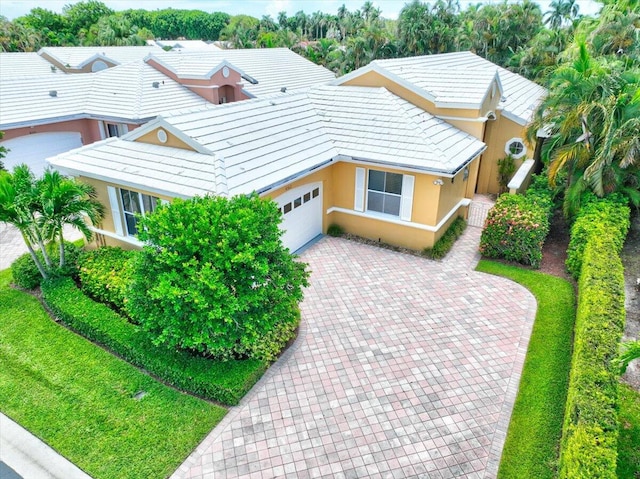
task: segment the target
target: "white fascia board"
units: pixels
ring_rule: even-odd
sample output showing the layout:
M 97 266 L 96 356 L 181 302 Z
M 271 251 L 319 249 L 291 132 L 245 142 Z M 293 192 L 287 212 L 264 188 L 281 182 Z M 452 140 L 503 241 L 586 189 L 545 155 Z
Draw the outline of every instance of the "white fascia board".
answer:
M 148 64 L 149 61 L 152 60 L 165 68 L 175 75 L 177 79 L 178 75 L 177 72 L 170 66 L 162 61 L 160 57 L 156 56 L 154 53 L 150 53 L 145 57 L 144 57 L 143 61 Z
M 503 109 L 502 112 L 502 116 L 522 126 L 527 126 L 529 123 L 529 121 L 514 114 L 508 111 Z
M 343 84 L 345 82 L 358 77 L 371 71 L 372 71 L 375 64 L 375 60 L 367 65 L 349 73 L 329 82 L 328 85 L 334 85 L 338 86 Z
M 261 196 L 274 190 L 281 188 L 319 171 L 335 162 L 339 155 L 333 157 L 326 161 L 312 167 L 308 168 L 303 171 L 276 182 L 272 184 L 257 191 L 257 193 Z
M 133 141 L 150 132 L 160 127 L 166 130 L 199 153 L 212 156 L 215 154 L 212 151 L 208 149 L 165 120 L 162 116 L 158 116 L 153 120 L 127 134 L 126 134 L 119 138 L 126 141 Z
M 484 123 L 488 120 L 486 116 L 476 117 L 478 118 L 462 117 L 455 116 L 437 115 L 433 115 L 437 118 L 445 121 L 452 120 L 456 121 L 475 122 Z
M 68 115 L 57 117 L 53 117 L 35 120 L 28 120 L 17 122 L 6 123 L 0 124 L 0 131 L 33 126 L 40 126 L 44 125 L 76 120 L 89 119 L 91 116 L 83 113 L 79 114 Z
M 495 78 L 500 92 L 500 96 L 501 98 L 504 94 L 504 89 L 500 78 L 499 71 L 500 70 L 496 69 Z
M 134 190 L 140 191 L 140 190 L 164 196 L 176 198 L 188 199 L 192 197 L 191 195 L 187 195 L 170 190 L 154 187 L 139 183 L 124 180 L 112 176 L 99 174 L 92 172 L 88 172 L 81 169 L 71 167 L 58 164 L 53 161 L 56 157 L 51 158 L 46 161 L 68 175 L 75 176 L 82 176 L 105 182 L 112 186 L 130 188 Z
M 499 79 L 498 71 L 496 69 L 496 72 L 493 77 L 488 86 L 480 102 L 479 107 L 479 109 L 486 100 L 489 95 L 490 91 L 492 90 L 492 86 L 494 82 L 495 81 L 498 88 L 500 95 L 499 99 L 500 98 L 501 98 L 503 93 Z
M 439 108 L 448 109 L 465 109 L 478 110 L 481 108 L 482 102 L 476 103 L 457 102 L 453 102 L 433 101 L 434 105 Z
M 204 78 L 209 79 L 217 72 L 225 66 L 232 70 L 233 70 L 243 76 L 243 75 L 250 78 L 254 78 L 242 70 L 238 68 L 231 63 L 226 60 L 224 60 L 211 70 L 206 74 L 205 74 Z M 181 76 L 181 78 L 187 79 L 193 77 L 187 76 Z M 197 76 L 192 78 L 198 78 Z
M 431 168 L 421 168 L 414 165 L 407 165 L 367 159 L 358 157 L 359 158 L 343 155 L 339 155 L 335 160 L 350 163 L 372 166 L 382 166 L 403 171 L 422 174 L 426 174 L 448 178 L 454 177 L 459 171 L 485 151 L 488 147 L 485 145 L 471 155 L 454 168 L 449 170 L 439 170 Z

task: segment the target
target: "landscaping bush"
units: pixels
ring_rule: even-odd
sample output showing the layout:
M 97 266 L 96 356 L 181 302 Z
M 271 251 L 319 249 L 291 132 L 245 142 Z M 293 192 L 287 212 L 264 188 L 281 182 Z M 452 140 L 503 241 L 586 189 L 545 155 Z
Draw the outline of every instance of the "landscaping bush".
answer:
M 156 344 L 192 350 L 221 359 L 242 357 L 246 354 L 258 359 L 272 358 L 276 349 L 290 340 L 299 320 L 297 305 L 303 296 L 303 286 L 307 285 L 306 264 L 297 261 L 282 244 L 279 226 L 281 215 L 274 201 L 261 199 L 256 195 L 240 195 L 230 199 L 222 197 L 198 197 L 188 200 L 176 200 L 140 220 L 139 239 L 147 243 L 134 262 L 134 276 L 128 308 L 132 315 L 152 336 Z M 273 338 L 274 343 L 265 345 L 266 338 Z
M 234 361 L 219 362 L 154 345 L 147 334 L 105 305 L 96 302 L 84 295 L 71 278 L 56 278 L 42 282 L 42 291 L 45 302 L 57 318 L 85 337 L 104 346 L 133 364 L 146 370 L 153 375 L 180 389 L 208 399 L 231 405 L 237 404 L 264 372 L 267 363 L 256 360 Z
M 137 252 L 124 250 L 120 248 L 110 247 L 105 247 L 84 253 L 80 259 L 79 276 L 82 290 L 88 295 L 99 302 L 110 304 L 120 311 L 126 314 L 127 291 L 132 281 L 133 267 L 132 260 Z
M 580 210 L 576 219 L 571 228 L 570 241 L 567 252 L 566 266 L 569 273 L 576 279 L 580 277 L 583 260 L 583 253 L 587 244 L 594 238 L 605 236 L 610 237 L 616 255 L 621 252 L 630 224 L 630 208 L 615 197 L 597 199 L 594 195 Z
M 491 258 L 500 258 L 539 268 L 542 258 L 542 247 L 549 230 L 549 215 L 545 206 L 541 206 L 536 199 L 520 195 L 504 194 L 499 197 L 494 206 L 489 212 L 481 238 L 480 251 L 484 256 Z
M 579 294 L 573 355 L 560 458 L 560 478 L 616 478 L 616 464 L 618 425 L 617 420 L 618 380 L 618 345 L 622 335 L 625 317 L 623 268 L 614 239 L 607 235 L 591 237 L 584 248 L 582 267 L 579 284 Z
M 328 227 L 327 232 L 329 236 L 335 237 L 339 237 L 343 235 L 344 234 L 344 230 L 340 225 L 336 224 L 332 224 Z
M 551 219 L 555 208 L 554 199 L 553 201 L 554 193 L 548 183 L 548 176 L 543 174 L 541 175 L 533 175 L 529 186 L 526 191 L 525 196 L 533 201 L 537 205 L 541 207 L 546 213 L 548 218 Z
M 431 259 L 440 259 L 445 257 L 452 247 L 455 242 L 462 234 L 466 228 L 467 224 L 463 218 L 457 217 L 451 224 L 447 230 L 440 239 L 436 242 L 432 248 L 425 248 L 423 251 L 423 255 Z
M 30 290 L 34 289 L 40 285 L 43 279 L 33 259 L 29 253 L 25 253 L 16 259 L 11 265 L 11 270 L 14 283 L 19 286 L 25 289 Z M 78 264 L 82 251 L 81 249 L 72 243 L 65 242 L 65 265 L 62 269 L 58 267 L 59 257 L 59 248 L 57 244 L 52 243 L 46 246 L 48 253 L 53 265 L 49 271 L 52 276 L 71 276 L 75 277 L 78 273 Z M 43 254 L 38 250 L 36 254 L 42 263 L 45 264 Z

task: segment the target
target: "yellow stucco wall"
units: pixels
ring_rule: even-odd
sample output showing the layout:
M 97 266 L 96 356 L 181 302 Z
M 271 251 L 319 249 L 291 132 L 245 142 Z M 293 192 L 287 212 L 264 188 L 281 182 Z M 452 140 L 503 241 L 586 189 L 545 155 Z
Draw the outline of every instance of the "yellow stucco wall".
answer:
M 497 119 L 494 121 L 487 122 L 485 141 L 487 148 L 482 156 L 480 170 L 477 183 L 477 193 L 499 193 L 499 186 L 497 177 L 498 173 L 497 161 L 506 156 L 505 148 L 507 142 L 513 138 L 519 138 L 523 139 L 527 148 L 526 154 L 520 159 L 515 162 L 518 168 L 526 158 L 533 158 L 534 146 L 527 143 L 524 127 L 509 119 L 497 112 Z
M 134 140 L 133 141 L 144 143 L 148 143 L 157 145 L 162 146 L 166 146 L 194 151 L 195 151 L 193 147 L 184 142 L 176 136 L 167 130 L 163 128 L 159 127 L 159 128 L 154 129 Z M 160 129 L 164 130 L 167 136 L 167 140 L 164 144 L 158 140 L 157 134 Z
M 360 216 L 339 211 L 331 211 L 332 208 L 339 208 L 353 212 L 355 191 L 355 172 L 358 167 L 369 169 L 366 165 L 343 162 L 338 162 L 275 190 L 268 192 L 263 196 L 275 199 L 288 191 L 309 183 L 321 182 L 323 186 L 323 233 L 333 223 L 339 224 L 348 232 L 368 238 L 418 250 L 431 246 L 446 231 L 446 226 L 436 232 L 423 230 L 403 223 L 399 218 L 389 217 L 393 222 L 370 216 Z M 411 223 L 434 227 L 465 197 L 467 184 L 462 178 L 463 172 L 459 173 L 452 184 L 449 178 L 443 178 L 443 186 L 436 186 L 433 182 L 440 177 L 388 168 L 375 167 L 376 170 L 404 174 L 411 174 L 415 179 Z M 105 216 L 98 228 L 115 234 L 114 220 L 111 211 L 107 187 L 118 185 L 81 176 L 81 180 L 94 186 L 97 193 L 97 198 L 106 208 Z M 101 245 L 119 246 L 128 249 L 136 247 L 130 243 L 103 235 L 97 238 Z M 167 200 L 171 198 L 147 191 L 127 188 Z M 451 219 L 466 214 L 466 208 L 459 208 Z

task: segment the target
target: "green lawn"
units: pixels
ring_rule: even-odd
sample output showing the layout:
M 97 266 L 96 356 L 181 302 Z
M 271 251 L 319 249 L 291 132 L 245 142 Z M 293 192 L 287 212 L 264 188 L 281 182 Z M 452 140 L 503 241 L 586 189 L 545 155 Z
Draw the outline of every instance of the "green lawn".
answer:
M 171 474 L 204 437 L 225 416 L 225 409 L 167 387 L 83 338 L 54 323 L 45 312 L 36 299 L 29 295 L 9 288 L 10 270 L 0 271 L 0 410 L 39 437 L 95 478 L 161 478 Z M 147 394 L 139 401 L 132 397 L 141 390 Z
M 563 423 L 563 418 L 568 386 L 575 316 L 575 297 L 573 286 L 566 280 L 538 272 L 484 260 L 476 267 L 479 271 L 506 277 L 524 286 L 536 297 L 538 308 L 517 397 L 512 416 L 501 461 L 498 477 L 503 479 L 518 478 L 554 478 Z
M 621 384 L 619 388 L 620 409 L 619 414 L 620 430 L 618 444 L 618 455 L 617 474 L 619 479 L 636 479 L 640 477 L 640 392 L 634 390 L 627 385 Z

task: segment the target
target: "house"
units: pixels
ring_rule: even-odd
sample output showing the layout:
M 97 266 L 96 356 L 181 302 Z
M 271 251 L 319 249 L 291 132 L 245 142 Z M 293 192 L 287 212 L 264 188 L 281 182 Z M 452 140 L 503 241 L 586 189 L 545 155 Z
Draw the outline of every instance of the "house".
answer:
M 96 226 L 97 243 L 130 247 L 141 245 L 136 237 L 136 214 L 149 214 L 159 202 L 205 194 L 228 195 L 256 193 L 275 200 L 283 215 L 283 243 L 293 252 L 335 223 L 351 233 L 387 243 L 417 249 L 433 246 L 456 217 L 465 215 L 474 193 L 493 188 L 494 159 L 509 154 L 522 159 L 533 151 L 524 139 L 524 128 L 544 91 L 527 80 L 512 75 L 468 52 L 395 60 L 378 61 L 326 85 L 294 93 L 286 91 L 267 97 L 159 117 L 123 137 L 110 139 L 51 158 L 51 165 L 92 185 L 109 211 L 101 224 Z
M 2 145 L 10 150 L 3 163 L 8 167 L 25 162 L 38 174 L 44 169 L 46 157 L 106 138 L 125 134 L 163 113 L 258 97 L 289 89 L 305 88 L 335 79 L 332 72 L 309 61 L 286 49 L 227 51 L 166 52 L 158 47 L 47 47 L 36 53 L 0 53 L 0 130 L 5 133 Z

